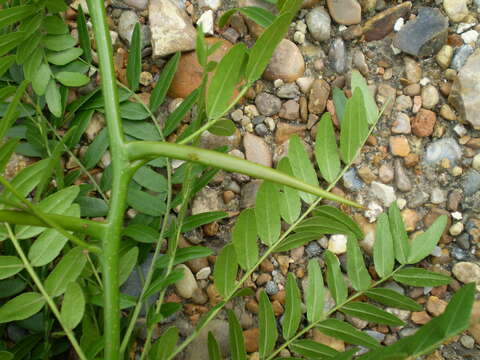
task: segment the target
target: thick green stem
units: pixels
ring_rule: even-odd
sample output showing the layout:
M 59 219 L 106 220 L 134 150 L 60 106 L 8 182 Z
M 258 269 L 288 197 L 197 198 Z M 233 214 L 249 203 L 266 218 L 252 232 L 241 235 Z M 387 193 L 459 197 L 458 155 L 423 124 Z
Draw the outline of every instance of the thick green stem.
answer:
M 126 204 L 127 188 L 132 172 L 129 163 L 124 141 L 117 88 L 113 62 L 111 40 L 106 20 L 105 6 L 102 0 L 88 0 L 88 5 L 92 21 L 97 48 L 104 101 L 106 119 L 109 136 L 109 142 L 112 161 L 112 193 L 108 218 L 108 227 L 102 240 L 103 254 L 103 270 L 102 274 L 104 286 L 104 358 L 110 360 L 120 360 L 120 321 L 119 298 L 119 283 L 118 279 L 119 267 L 119 247 Z
M 140 142 L 131 142 L 127 144 L 127 151 L 131 161 L 140 159 L 144 159 L 160 157 L 166 157 L 195 162 L 205 165 L 223 169 L 223 170 L 245 174 L 254 177 L 286 185 L 301 191 L 307 192 L 326 199 L 343 203 L 355 207 L 361 207 L 359 204 L 328 192 L 318 187 L 307 184 L 295 178 L 274 169 L 218 152 L 195 147 L 164 142 L 142 141 Z

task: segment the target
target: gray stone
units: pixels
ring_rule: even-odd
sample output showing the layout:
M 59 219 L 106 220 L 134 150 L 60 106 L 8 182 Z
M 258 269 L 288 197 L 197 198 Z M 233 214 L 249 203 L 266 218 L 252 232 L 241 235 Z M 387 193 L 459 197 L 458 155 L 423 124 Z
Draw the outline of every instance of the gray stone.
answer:
M 463 182 L 463 188 L 466 196 L 470 196 L 475 194 L 476 192 L 480 190 L 480 172 L 479 172 L 475 170 L 470 170 L 467 174 L 466 172 Z
M 255 101 L 256 106 L 258 110 L 261 114 L 266 116 L 270 116 L 274 115 L 278 113 L 280 109 L 282 104 L 280 99 L 276 96 L 268 93 L 262 92 L 256 96 Z
M 448 27 L 448 19 L 436 8 L 423 7 L 419 9 L 418 15 L 414 20 L 410 20 L 397 34 L 394 40 L 394 45 L 406 53 L 419 57 L 425 57 L 430 56 L 438 52 L 445 43 L 447 39 Z
M 346 71 L 347 63 L 346 64 L 347 56 L 347 52 L 344 41 L 340 38 L 336 38 L 331 45 L 328 57 L 330 64 L 331 68 L 337 73 L 342 74 Z
M 185 360 L 209 360 L 208 345 L 208 333 L 211 331 L 219 345 L 222 358 L 227 358 L 230 352 L 229 341 L 229 326 L 227 321 L 214 319 L 205 326 L 186 349 L 185 354 Z
M 153 54 L 154 57 L 162 57 L 180 51 L 184 51 L 193 50 L 195 47 L 196 31 L 192 24 L 190 19 L 183 9 L 179 8 L 172 0 L 164 0 L 160 1 L 149 1 L 149 16 L 150 28 L 152 36 Z
M 296 98 L 300 95 L 300 91 L 298 86 L 294 83 L 289 83 L 283 85 L 279 87 L 276 93 L 278 97 L 285 99 L 291 99 Z
M 117 29 L 119 34 L 123 41 L 129 45 L 131 40 L 135 25 L 139 22 L 139 18 L 137 14 L 133 11 L 123 11 L 119 18 L 118 25 Z
M 330 14 L 335 21 L 340 24 L 346 25 L 350 25 L 357 24 L 361 22 L 361 7 L 359 3 L 355 0 L 327 0 L 327 2 Z
M 148 0 L 114 0 L 113 3 L 114 4 L 118 3 L 119 4 L 123 4 L 127 6 L 133 7 L 139 10 L 143 10 L 146 9 L 148 2 Z
M 448 100 L 457 110 L 462 120 L 470 123 L 475 129 L 480 130 L 480 118 L 478 115 L 478 109 L 480 109 L 480 49 L 477 49 L 468 59 L 465 65 L 460 70 L 457 77 L 454 82 L 452 87 L 451 94 Z
M 364 185 L 362 181 L 358 176 L 356 170 L 353 168 L 351 168 L 347 171 L 346 171 L 342 178 L 344 186 L 348 189 L 356 191 L 356 190 L 360 190 Z
M 278 293 L 279 291 L 278 285 L 273 281 L 268 281 L 265 286 L 265 290 L 268 295 L 274 295 Z
M 456 70 L 460 70 L 465 64 L 470 56 L 471 55 L 473 54 L 474 50 L 470 45 L 462 45 L 455 50 L 454 55 L 451 62 L 451 68 L 455 69 Z
M 259 137 L 248 133 L 244 135 L 243 143 L 245 150 L 246 159 L 253 162 L 264 166 L 271 167 L 272 165 L 272 154 L 270 148 L 265 141 L 265 140 Z
M 197 283 L 193 274 L 189 268 L 185 264 L 180 264 L 174 269 L 180 269 L 183 273 L 183 278 L 176 282 L 175 285 L 176 291 L 182 298 L 186 299 L 190 299 L 195 291 L 198 287 Z
M 392 187 L 376 181 L 373 181 L 371 185 L 371 190 L 375 197 L 382 201 L 383 205 L 387 207 L 391 205 L 396 199 L 395 192 L 394 188 Z
M 411 132 L 411 125 L 409 116 L 406 114 L 401 112 L 396 114 L 395 120 L 392 127 L 392 133 L 397 134 L 410 134 Z
M 451 252 L 452 256 L 457 260 L 462 261 L 460 260 L 465 260 L 467 257 L 467 253 L 463 250 L 458 247 L 453 247 L 452 251 Z
M 431 194 L 431 199 L 430 199 L 433 204 L 440 204 L 446 201 L 446 196 L 445 191 L 442 190 L 442 189 L 435 187 L 437 188 L 433 188 Z
M 322 248 L 321 247 L 317 242 L 313 241 L 314 242 L 310 242 L 305 249 L 306 252 L 308 257 L 316 257 L 320 256 L 322 252 Z
M 216 189 L 205 187 L 194 197 L 191 208 L 192 215 L 208 212 L 217 211 L 222 211 L 223 207 L 219 197 L 218 191 Z
M 256 134 L 262 137 L 266 136 L 269 132 L 265 124 L 261 123 L 263 124 L 260 124 L 256 125 L 254 129 Z
M 309 12 L 306 17 L 306 21 L 309 31 L 314 39 L 320 41 L 325 41 L 330 38 L 331 26 L 331 21 L 330 17 L 328 13 L 324 7 L 316 7 Z
M 467 0 L 444 0 L 443 3 L 444 8 L 446 13 L 452 22 L 461 22 L 468 14 Z
M 424 161 L 428 164 L 435 164 L 446 158 L 450 161 L 451 164 L 455 164 L 462 156 L 462 151 L 455 139 L 451 138 L 443 138 L 432 143 L 427 146 L 426 153 L 424 157 Z
M 395 160 L 395 183 L 398 189 L 403 192 L 407 192 L 411 190 L 412 190 L 412 185 L 410 180 L 406 172 L 405 168 L 404 168 L 400 159 Z
M 241 190 L 240 207 L 243 208 L 249 208 L 255 206 L 256 194 L 258 190 L 258 189 L 262 182 L 261 180 L 254 180 L 250 182 L 249 182 L 243 186 Z
M 304 75 L 305 67 L 305 62 L 302 54 L 296 44 L 287 39 L 283 39 L 276 48 L 263 75 L 265 79 L 273 81 L 278 79 L 282 79 L 286 82 L 292 82 Z
M 474 263 L 470 262 L 459 262 L 453 266 L 452 271 L 453 275 L 460 281 L 464 283 L 468 283 L 473 282 L 480 284 L 480 266 Z

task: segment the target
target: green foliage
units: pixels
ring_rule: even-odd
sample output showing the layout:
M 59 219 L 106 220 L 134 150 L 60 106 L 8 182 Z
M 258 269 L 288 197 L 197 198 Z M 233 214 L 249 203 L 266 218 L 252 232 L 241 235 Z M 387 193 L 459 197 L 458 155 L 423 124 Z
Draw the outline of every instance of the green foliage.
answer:
M 358 245 L 364 236 L 356 222 L 337 207 L 320 204 L 320 196 L 354 206 L 359 205 L 329 193 L 357 156 L 380 116 L 373 96 L 360 73 L 352 71 L 352 97 L 348 99 L 340 89 L 333 89 L 334 108 L 342 126 L 338 134 L 328 112 L 319 121 L 314 153 L 319 174 L 298 136 L 290 137 L 288 155 L 280 160 L 276 169 L 270 169 L 225 155 L 227 147 L 209 151 L 194 147 L 205 130 L 218 136 L 230 136 L 238 130 L 227 114 L 262 75 L 274 51 L 286 33 L 303 1 L 297 0 L 274 1 L 278 16 L 256 6 L 228 10 L 219 20 L 220 27 L 237 11 L 265 28 L 252 48 L 238 43 L 217 63 L 208 59 L 222 44 L 207 45 L 201 27 L 197 29 L 197 59 L 203 70 L 202 84 L 159 124 L 156 115 L 164 103 L 182 54 L 173 54 L 157 78 L 147 107 L 138 98 L 142 60 L 140 23 L 133 30 L 126 72 L 128 87 L 115 81 L 108 47 L 103 4 L 89 0 L 89 13 L 77 9 L 78 45 L 60 13 L 67 9 L 61 0 L 1 2 L 0 21 L 0 172 L 4 171 L 14 152 L 41 159 L 18 172 L 9 182 L 1 176 L 0 211 L 2 251 L 0 258 L 0 322 L 27 328 L 32 333 L 8 351 L 0 351 L 0 359 L 64 356 L 69 350 L 67 339 L 81 360 L 103 358 L 118 360 L 133 349 L 135 327 L 142 308 L 147 312 L 142 359 L 173 359 L 234 299 L 255 294 L 245 286 L 262 261 L 273 254 L 302 246 L 325 235 L 344 234 L 347 238 L 346 264 L 326 249 L 322 262 L 315 258 L 309 261 L 304 294 L 292 273 L 286 275 L 284 314 L 280 322 L 266 292 L 259 292 L 259 358 L 276 360 L 282 349 L 288 349 L 298 358 L 353 359 L 360 346 L 369 350 L 360 359 L 390 358 L 422 355 L 467 328 L 475 291 L 474 285 L 466 285 L 453 296 L 444 314 L 431 321 L 415 334 L 382 349 L 376 340 L 334 316 L 338 312 L 378 324 L 401 327 L 404 323 L 382 307 L 386 306 L 420 312 L 423 307 L 405 296 L 381 286 L 388 280 L 408 286 L 431 287 L 451 283 L 448 276 L 412 266 L 426 258 L 436 247 L 446 225 L 446 217 L 440 217 L 425 231 L 410 241 L 396 203 L 377 219 L 373 264 L 379 278 L 374 281 L 365 265 L 369 260 Z M 230 242 L 217 252 L 212 280 L 221 298 L 199 321 L 196 330 L 184 340 L 175 326 L 169 326 L 169 317 L 182 309 L 182 304 L 165 302 L 167 289 L 184 278 L 184 263 L 214 255 L 214 251 L 204 246 L 182 246 L 180 235 L 217 221 L 225 226 L 235 214 L 218 211 L 189 215 L 190 199 L 214 178 L 220 168 L 264 179 L 257 192 L 255 207 L 243 210 L 235 220 Z M 231 359 L 247 359 L 243 330 L 233 311 L 227 310 Z M 153 258 L 145 276 L 141 276 L 143 288 L 137 298 L 120 292 L 120 287 L 151 253 Z M 353 346 L 343 353 L 304 337 L 313 328 Z M 104 87 L 96 88 L 68 103 L 70 89 L 86 86 L 98 69 Z M 220 347 L 211 332 L 206 342 L 211 360 L 221 359 Z M 84 135 L 90 122 L 105 118 L 108 126 L 88 137 Z M 93 26 L 99 69 L 94 68 L 88 17 Z M 335 306 L 326 309 L 327 291 L 334 298 Z M 187 162 L 174 168 L 168 156 Z M 162 328 L 159 339 L 152 341 L 154 330 Z M 173 133 L 177 144 L 163 142 Z M 328 190 L 318 188 L 323 179 L 328 183 Z M 152 305 L 146 300 L 154 296 L 159 300 Z M 184 130 L 181 124 L 188 115 L 190 119 Z M 302 312 L 302 295 L 306 313 Z M 66 169 L 67 162 L 75 167 Z

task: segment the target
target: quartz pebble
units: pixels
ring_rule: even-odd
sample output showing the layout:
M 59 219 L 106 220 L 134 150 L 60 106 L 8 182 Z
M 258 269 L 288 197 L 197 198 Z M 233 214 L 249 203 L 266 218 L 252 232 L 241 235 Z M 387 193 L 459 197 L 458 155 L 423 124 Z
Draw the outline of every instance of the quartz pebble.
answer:
M 388 207 L 389 206 L 396 200 L 395 191 L 393 187 L 384 184 L 376 181 L 372 181 L 371 188 L 373 195 L 383 202 L 384 205 Z
M 332 235 L 329 240 L 328 245 L 328 250 L 329 250 L 335 254 L 339 255 L 345 253 L 347 249 L 347 236 L 346 236 L 342 234 L 337 234 L 339 235 Z
M 318 41 L 325 41 L 330 38 L 331 28 L 331 21 L 330 17 L 328 13 L 324 7 L 316 7 L 309 12 L 306 17 L 306 21 L 309 31 L 314 39 Z

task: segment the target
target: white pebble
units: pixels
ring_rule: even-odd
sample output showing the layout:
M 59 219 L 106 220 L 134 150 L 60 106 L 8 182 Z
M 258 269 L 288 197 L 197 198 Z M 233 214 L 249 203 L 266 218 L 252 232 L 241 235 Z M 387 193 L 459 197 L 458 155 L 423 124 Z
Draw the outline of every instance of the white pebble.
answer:
M 329 250 L 335 254 L 339 255 L 345 253 L 347 250 L 347 236 L 346 236 L 342 234 L 338 234 L 336 235 L 332 235 L 328 243 L 328 250 Z
M 477 31 L 473 30 L 469 30 L 461 35 L 462 38 L 465 43 L 467 44 L 476 42 L 479 36 L 479 34 Z
M 284 85 L 284 81 L 281 79 L 276 79 L 274 82 L 274 87 L 277 88 L 278 88 Z
M 452 213 L 451 212 L 452 218 L 454 218 L 456 220 L 461 220 L 463 217 L 462 213 L 461 213 L 457 211 Z
M 458 26 L 457 30 L 457 34 L 460 34 L 470 29 L 476 25 L 475 23 L 460 23 Z
M 472 163 L 472 167 L 476 170 L 480 170 L 480 153 L 476 155 L 475 156 L 473 159 Z
M 431 82 L 429 78 L 425 77 L 420 80 L 420 85 L 425 86 L 429 84 Z
M 340 25 L 339 27 L 339 31 L 342 32 L 346 30 L 347 30 L 347 26 L 343 25 Z
M 211 268 L 209 267 L 205 267 L 201 269 L 196 273 L 196 278 L 199 280 L 203 280 L 208 278 L 211 273 Z
M 391 47 L 394 54 L 395 55 L 397 55 L 401 53 L 401 50 L 400 49 L 396 47 L 392 44 Z
M 405 22 L 403 18 L 400 18 L 395 22 L 394 27 L 394 31 L 396 32 L 400 31 L 403 27 Z
M 296 31 L 294 34 L 293 38 L 295 42 L 299 44 L 303 44 L 305 41 L 305 34 L 299 31 Z
M 459 222 L 456 223 L 450 227 L 449 232 L 452 236 L 456 236 L 461 234 L 464 228 L 464 227 L 463 223 Z
M 407 202 L 404 198 L 401 198 L 397 199 L 397 204 L 400 210 L 404 209 L 407 203 Z
M 461 137 L 466 135 L 467 134 L 467 130 L 463 125 L 459 124 L 457 124 L 454 128 L 455 133 L 459 136 Z
M 202 14 L 197 22 L 197 25 L 201 25 L 203 30 L 206 35 L 213 35 L 214 33 L 214 21 L 213 12 L 212 10 L 208 10 Z
M 383 212 L 383 207 L 378 204 L 374 202 L 370 202 L 368 205 L 368 210 L 366 210 L 364 214 L 365 216 L 369 221 L 371 223 L 375 222 L 378 216 Z

